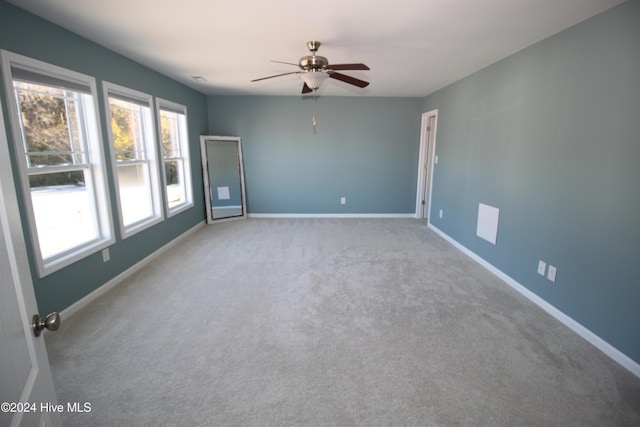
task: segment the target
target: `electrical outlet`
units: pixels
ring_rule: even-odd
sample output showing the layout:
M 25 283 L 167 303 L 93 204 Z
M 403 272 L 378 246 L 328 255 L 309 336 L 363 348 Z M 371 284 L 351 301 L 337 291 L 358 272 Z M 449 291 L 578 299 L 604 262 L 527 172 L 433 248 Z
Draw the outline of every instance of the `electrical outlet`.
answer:
M 102 252 L 103 262 L 106 262 L 110 260 L 110 255 L 109 250 L 108 248 L 104 248 Z
M 443 218 L 443 211 L 441 208 L 439 211 L 439 218 Z
M 538 264 L 537 272 L 539 275 L 544 276 L 546 271 L 546 264 L 544 261 L 540 260 Z
M 550 281 L 555 282 L 556 278 L 557 270 L 557 268 L 551 265 L 549 265 L 547 276 L 547 277 Z
M 346 203 L 346 197 L 341 197 L 340 202 L 343 205 L 347 204 Z

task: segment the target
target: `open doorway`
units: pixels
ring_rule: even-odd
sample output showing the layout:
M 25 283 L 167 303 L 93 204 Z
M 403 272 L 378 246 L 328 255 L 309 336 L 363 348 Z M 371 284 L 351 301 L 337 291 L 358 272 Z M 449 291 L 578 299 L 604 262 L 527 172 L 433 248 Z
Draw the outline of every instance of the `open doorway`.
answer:
M 432 181 L 435 147 L 435 139 L 437 124 L 437 110 L 433 110 L 422 114 L 420 140 L 419 160 L 418 165 L 416 207 L 416 218 L 421 219 L 428 219 L 430 210 L 431 196 L 431 185 Z

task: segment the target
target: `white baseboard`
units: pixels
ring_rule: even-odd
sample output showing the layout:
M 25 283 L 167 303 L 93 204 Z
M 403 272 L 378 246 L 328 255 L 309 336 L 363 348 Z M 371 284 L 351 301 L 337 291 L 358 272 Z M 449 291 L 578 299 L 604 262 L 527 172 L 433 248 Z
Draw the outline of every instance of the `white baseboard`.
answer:
M 428 227 L 450 243 L 524 296 L 579 335 L 636 376 L 640 378 L 640 364 L 636 362 L 625 354 L 558 309 L 542 298 L 528 289 L 500 270 L 467 248 L 456 241 L 429 222 Z
M 415 213 L 399 214 L 367 214 L 363 213 L 349 214 L 324 214 L 320 213 L 312 214 L 298 214 L 294 213 L 272 214 L 249 213 L 248 218 L 415 218 Z
M 152 260 L 168 250 L 179 242 L 199 229 L 205 226 L 204 221 L 193 227 L 155 251 L 140 261 L 99 287 L 84 297 L 60 312 L 61 319 L 67 319 L 91 303 L 96 299 L 124 281 L 128 277 L 138 271 Z

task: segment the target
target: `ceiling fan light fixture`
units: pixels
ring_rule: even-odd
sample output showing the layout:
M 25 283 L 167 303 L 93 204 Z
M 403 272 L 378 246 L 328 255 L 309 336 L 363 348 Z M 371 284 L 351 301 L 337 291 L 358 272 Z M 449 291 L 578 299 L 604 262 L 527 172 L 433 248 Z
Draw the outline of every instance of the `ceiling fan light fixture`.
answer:
M 310 71 L 304 72 L 301 76 L 302 80 L 306 83 L 308 87 L 314 90 L 318 89 L 325 80 L 329 77 L 328 73 L 320 71 L 312 70 L 308 70 Z

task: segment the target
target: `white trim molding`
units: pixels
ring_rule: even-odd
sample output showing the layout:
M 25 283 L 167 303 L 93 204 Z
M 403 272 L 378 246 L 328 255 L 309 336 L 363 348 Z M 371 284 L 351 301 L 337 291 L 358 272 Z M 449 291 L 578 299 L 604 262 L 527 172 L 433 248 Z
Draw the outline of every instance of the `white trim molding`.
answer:
M 488 262 L 446 234 L 429 222 L 428 227 L 455 247 L 524 296 L 580 336 L 639 378 L 640 378 L 640 364 L 633 360 L 625 354 L 579 323 L 564 313 Z
M 396 213 L 388 214 L 366 214 L 362 213 L 348 214 L 324 214 L 320 213 L 308 214 L 284 213 L 278 214 L 265 214 L 257 213 L 251 214 L 247 214 L 249 218 L 408 218 L 415 219 L 415 213 L 394 214 Z

